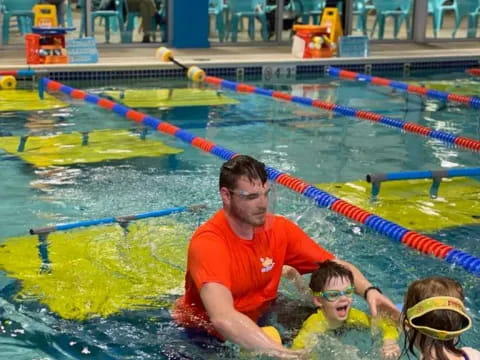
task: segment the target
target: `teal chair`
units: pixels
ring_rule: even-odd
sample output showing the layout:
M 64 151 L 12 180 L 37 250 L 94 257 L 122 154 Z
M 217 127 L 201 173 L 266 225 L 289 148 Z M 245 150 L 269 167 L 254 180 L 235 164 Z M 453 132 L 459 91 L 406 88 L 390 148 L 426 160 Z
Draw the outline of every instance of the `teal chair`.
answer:
M 385 22 L 387 17 L 394 17 L 394 38 L 396 39 L 400 30 L 401 25 L 405 21 L 407 28 L 407 34 L 409 37 L 410 29 L 410 18 L 411 0 L 371 0 L 376 12 L 376 17 L 370 36 L 372 38 L 377 25 L 378 27 L 378 39 L 383 39 L 384 37 Z
M 98 18 L 103 19 L 105 22 L 104 26 L 105 32 L 105 42 L 108 43 L 110 42 L 110 30 L 115 28 L 116 24 L 122 34 L 124 30 L 123 11 L 123 7 L 126 6 L 124 0 L 115 0 L 116 10 L 99 10 L 91 12 L 92 25 L 92 29 L 93 35 L 95 32 L 95 20 Z
M 460 0 L 455 2 L 456 11 L 455 16 L 455 22 L 454 29 L 452 33 L 452 37 L 454 38 L 457 32 L 463 18 L 467 16 L 468 22 L 467 38 L 475 38 L 477 30 L 478 22 L 478 18 L 480 15 L 480 4 L 479 0 Z
M 436 38 L 443 25 L 443 17 L 445 11 L 453 11 L 456 15 L 457 10 L 456 9 L 455 0 L 449 5 L 445 5 L 446 0 L 428 0 L 428 13 L 432 15 L 433 19 L 433 29 L 434 37 Z
M 69 27 L 74 27 L 73 17 L 70 0 L 67 0 L 66 3 L 66 25 Z
M 214 16 L 215 18 L 215 23 L 216 29 L 218 36 L 220 42 L 223 42 L 225 38 L 225 30 L 224 11 L 225 9 L 224 0 L 209 0 L 209 17 Z
M 115 8 L 118 10 L 101 10 L 91 11 L 92 32 L 94 36 L 95 32 L 95 20 L 99 18 L 104 21 L 105 35 L 105 42 L 108 43 L 110 42 L 110 30 L 116 31 L 117 25 L 122 35 L 124 32 L 123 7 L 126 6 L 125 0 L 115 0 Z M 85 22 L 85 13 L 84 0 L 81 0 L 82 13 L 81 20 L 80 32 L 80 36 L 86 35 Z
M 312 16 L 313 24 L 318 25 L 320 22 L 320 17 L 325 6 L 325 0 L 302 0 L 300 1 L 302 8 L 300 12 L 303 24 L 309 24 L 310 18 Z
M 356 31 L 361 30 L 363 34 L 363 35 L 367 35 L 367 18 L 369 10 L 366 0 L 354 0 L 353 5 L 353 15 L 357 16 L 357 20 Z
M 238 29 L 239 21 L 246 16 L 248 19 L 248 32 L 250 40 L 254 40 L 255 34 L 255 19 L 259 20 L 261 24 L 261 36 L 264 41 L 268 41 L 268 34 L 267 21 L 265 13 L 267 9 L 265 0 L 228 0 L 228 7 L 231 15 L 230 28 L 231 41 L 236 43 L 238 36 Z
M 2 44 L 8 44 L 9 40 L 10 25 L 10 21 L 12 17 L 16 17 L 19 28 L 21 34 L 24 35 L 32 31 L 32 27 L 34 18 L 34 14 L 32 10 L 33 6 L 37 4 L 39 0 L 0 0 L 0 10 L 3 14 L 2 35 Z

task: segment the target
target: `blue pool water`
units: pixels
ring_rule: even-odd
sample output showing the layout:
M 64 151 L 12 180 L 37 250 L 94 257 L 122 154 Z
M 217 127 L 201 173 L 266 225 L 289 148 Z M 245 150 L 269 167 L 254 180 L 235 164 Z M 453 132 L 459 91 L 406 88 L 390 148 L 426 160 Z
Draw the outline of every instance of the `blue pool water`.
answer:
M 363 179 L 367 173 L 479 166 L 479 154 L 370 122 L 331 114 L 325 111 L 253 95 L 227 94 L 240 102 L 235 105 L 191 107 L 168 109 L 140 109 L 145 112 L 236 152 L 252 155 L 270 166 L 303 179 L 310 184 L 347 182 Z M 28 235 L 29 228 L 112 216 L 132 214 L 191 204 L 205 204 L 208 208 L 199 215 L 179 214 L 157 221 L 173 221 L 184 225 L 192 231 L 221 205 L 217 192 L 218 170 L 223 161 L 166 135 L 150 131 L 146 137 L 184 150 L 181 154 L 152 158 L 135 158 L 63 167 L 59 169 L 37 169 L 16 157 L 0 152 L 0 243 L 8 243 L 9 238 Z M 140 309 L 130 308 L 110 316 L 94 316 L 84 321 L 63 319 L 45 305 L 41 298 L 17 298 L 22 284 L 3 272 L 0 276 L 0 350 L 2 357 L 16 359 L 214 359 L 246 357 L 233 346 L 203 343 L 191 338 L 170 320 L 169 306 L 161 305 Z M 328 210 L 316 207 L 313 202 L 277 185 L 275 211 L 297 222 L 318 242 L 338 256 L 354 263 L 396 303 L 401 303 L 406 288 L 412 280 L 431 275 L 445 275 L 459 280 L 465 288 L 467 306 L 474 320 L 474 328 L 462 337 L 466 345 L 480 348 L 480 295 L 479 278 L 441 260 L 425 256 Z M 480 138 L 480 112 L 463 107 L 443 104 L 390 90 L 347 81 L 321 78 L 295 83 L 258 84 L 271 88 L 363 109 L 475 139 Z M 53 111 L 0 113 L 0 132 L 18 135 L 113 129 L 133 129 L 135 124 L 111 112 L 76 101 L 66 108 Z M 379 358 L 377 347 L 367 332 L 355 332 L 338 339 L 325 339 L 321 358 L 350 359 Z M 288 341 L 298 328 L 299 320 L 313 309 L 299 299 L 289 283 L 282 283 L 276 323 Z M 474 216 L 468 225 L 439 229 L 427 235 L 479 257 L 480 219 Z M 95 93 L 124 86 L 114 82 L 107 84 L 69 84 Z M 423 74 L 414 80 L 453 79 L 464 77 L 463 72 L 439 75 Z M 158 82 L 128 83 L 128 88 L 159 87 Z M 179 296 L 178 291 L 167 294 L 144 294 L 148 296 L 164 296 L 170 304 Z M 186 82 L 162 82 L 160 87 L 187 87 Z M 160 256 L 152 246 L 149 261 L 156 261 Z M 468 195 L 474 203 L 480 200 L 479 190 Z M 171 265 L 181 267 L 184 259 L 174 259 Z M 356 306 L 366 309 L 361 299 L 356 299 Z

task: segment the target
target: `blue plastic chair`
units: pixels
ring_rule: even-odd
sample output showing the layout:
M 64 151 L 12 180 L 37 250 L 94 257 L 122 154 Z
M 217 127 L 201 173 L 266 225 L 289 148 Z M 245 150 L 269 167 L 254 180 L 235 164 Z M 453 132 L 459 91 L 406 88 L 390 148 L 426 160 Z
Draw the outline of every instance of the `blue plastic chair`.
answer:
M 436 38 L 443 25 L 443 16 L 445 11 L 452 11 L 456 12 L 455 0 L 452 1 L 454 2 L 450 5 L 445 5 L 446 0 L 428 0 L 428 13 L 432 15 L 433 19 L 433 29 L 434 37 Z
M 478 18 L 480 15 L 480 4 L 479 0 L 462 0 L 458 1 L 455 1 L 455 5 L 456 9 L 454 30 L 452 33 L 452 37 L 454 38 L 457 32 L 463 18 L 467 16 L 468 22 L 467 38 L 474 38 L 476 35 L 478 23 Z
M 68 27 L 74 27 L 73 16 L 71 6 L 71 4 L 69 0 L 67 0 L 66 3 L 66 23 Z
M 356 29 L 362 31 L 363 35 L 367 35 L 367 17 L 369 9 L 368 5 L 366 4 L 366 0 L 354 0 L 353 5 L 353 15 L 357 16 L 357 22 Z
M 104 25 L 105 31 L 105 42 L 108 43 L 110 42 L 110 35 L 111 25 L 110 21 L 114 21 L 111 23 L 117 25 L 122 33 L 124 29 L 123 12 L 123 6 L 125 6 L 125 0 L 115 0 L 116 10 L 99 10 L 91 12 L 92 25 L 92 29 L 93 35 L 95 32 L 95 19 L 98 18 L 104 19 L 105 23 Z
M 378 39 L 384 39 L 384 33 L 386 17 L 394 17 L 394 38 L 396 39 L 403 21 L 406 22 L 408 37 L 410 33 L 410 18 L 411 0 L 372 0 L 372 2 L 376 12 L 376 18 L 370 36 L 372 38 L 378 24 Z
M 267 9 L 265 0 L 228 0 L 228 5 L 231 16 L 230 29 L 231 39 L 232 43 L 237 41 L 238 31 L 238 25 L 241 18 L 246 17 L 248 18 L 248 32 L 250 40 L 254 40 L 255 34 L 255 27 L 254 23 L 256 18 L 260 21 L 262 26 L 261 31 L 262 39 L 267 42 L 268 38 L 268 34 L 267 21 L 265 13 L 266 9 Z
M 211 16 L 215 16 L 215 24 L 218 36 L 220 42 L 223 42 L 225 38 L 225 29 L 224 12 L 225 8 L 224 4 L 224 0 L 209 0 L 209 17 Z
M 23 35 L 32 31 L 32 27 L 34 18 L 34 14 L 32 10 L 33 6 L 37 4 L 39 0 L 0 0 L 0 10 L 3 14 L 2 35 L 2 44 L 8 44 L 9 38 L 10 25 L 10 21 L 12 17 L 16 17 L 20 32 Z
M 310 18 L 312 16 L 313 24 L 318 25 L 320 22 L 320 17 L 325 6 L 325 0 L 301 0 L 302 7 L 301 16 L 303 24 L 309 24 Z
M 117 10 L 101 10 L 91 11 L 92 32 L 94 36 L 95 32 L 95 20 L 98 18 L 105 20 L 104 26 L 105 30 L 105 39 L 106 43 L 110 43 L 110 30 L 116 31 L 118 25 L 118 27 L 123 34 L 124 30 L 123 12 L 122 10 L 125 5 L 125 0 L 115 0 L 115 6 Z M 82 13 L 81 20 L 81 27 L 80 36 L 86 35 L 85 22 L 85 15 L 84 0 L 81 0 Z

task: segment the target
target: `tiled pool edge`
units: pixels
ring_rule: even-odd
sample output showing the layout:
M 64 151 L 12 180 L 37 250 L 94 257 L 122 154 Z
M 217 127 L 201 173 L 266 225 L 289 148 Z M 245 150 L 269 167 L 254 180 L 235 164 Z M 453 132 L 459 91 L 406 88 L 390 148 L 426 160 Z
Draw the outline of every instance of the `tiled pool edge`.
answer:
M 195 64 L 206 70 L 209 75 L 233 79 L 239 79 L 239 68 L 242 78 L 257 77 L 261 76 L 265 66 L 276 67 L 295 67 L 297 76 L 308 75 L 321 75 L 325 72 L 325 68 L 330 65 L 349 70 L 367 73 L 396 72 L 411 72 L 421 70 L 448 69 L 463 70 L 480 65 L 480 57 L 476 55 L 458 57 L 452 56 L 393 58 L 378 57 L 360 58 L 338 58 L 301 60 L 295 59 L 240 61 L 222 61 L 218 60 L 206 62 L 183 61 L 186 65 Z M 125 79 L 147 78 L 172 79 L 181 79 L 185 77 L 184 71 L 170 64 L 152 62 L 147 63 L 133 64 L 97 64 L 45 66 L 33 66 L 19 65 L 10 67 L 6 66 L 0 66 L 0 70 L 8 70 L 31 69 L 40 71 L 52 79 L 60 81 Z

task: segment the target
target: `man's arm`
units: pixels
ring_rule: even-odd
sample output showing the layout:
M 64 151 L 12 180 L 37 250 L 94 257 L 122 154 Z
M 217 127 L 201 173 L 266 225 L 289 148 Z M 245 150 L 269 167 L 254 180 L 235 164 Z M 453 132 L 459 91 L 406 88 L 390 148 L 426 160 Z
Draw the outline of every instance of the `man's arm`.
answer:
M 373 317 L 377 316 L 378 312 L 381 308 L 386 311 L 392 314 L 396 319 L 399 318 L 400 313 L 396 306 L 385 296 L 378 291 L 374 289 L 368 292 L 366 300 L 369 306 L 371 313 Z M 372 286 L 372 285 L 358 269 L 352 264 L 348 262 L 337 259 L 333 259 L 338 263 L 348 268 L 353 273 L 355 290 L 357 294 L 363 297 L 366 289 Z
M 289 350 L 269 337 L 247 316 L 234 309 L 233 302 L 233 298 L 229 289 L 218 283 L 208 283 L 203 285 L 200 291 L 200 295 L 203 304 L 209 316 L 211 322 L 217 331 L 228 340 L 239 345 L 245 349 L 266 352 L 279 357 L 286 358 L 296 358 L 300 353 Z

